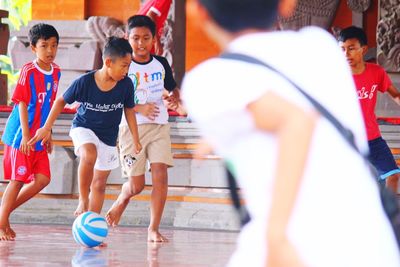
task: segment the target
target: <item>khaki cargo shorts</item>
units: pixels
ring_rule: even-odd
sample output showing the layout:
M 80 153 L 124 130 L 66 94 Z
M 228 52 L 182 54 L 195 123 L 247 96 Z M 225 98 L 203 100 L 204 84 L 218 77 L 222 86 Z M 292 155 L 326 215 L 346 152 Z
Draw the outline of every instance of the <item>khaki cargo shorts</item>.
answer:
M 121 126 L 119 129 L 119 141 L 118 143 L 120 160 L 122 168 L 123 175 L 130 176 L 137 176 L 145 174 L 147 159 L 150 163 L 164 163 L 169 167 L 173 167 L 173 159 L 171 150 L 170 129 L 169 124 L 143 124 L 138 126 L 139 137 L 142 147 L 142 151 L 138 154 L 134 154 L 132 135 L 128 126 Z

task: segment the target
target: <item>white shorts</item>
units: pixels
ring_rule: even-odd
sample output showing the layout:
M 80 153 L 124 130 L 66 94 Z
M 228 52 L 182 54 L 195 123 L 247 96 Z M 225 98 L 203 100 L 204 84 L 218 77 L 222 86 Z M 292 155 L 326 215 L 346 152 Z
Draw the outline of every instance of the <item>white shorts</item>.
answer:
M 77 127 L 71 129 L 69 134 L 72 139 L 74 146 L 74 150 L 75 154 L 79 157 L 79 149 L 82 145 L 86 144 L 91 143 L 95 145 L 97 150 L 97 159 L 94 168 L 97 170 L 102 170 L 102 171 L 115 169 L 119 167 L 119 156 L 118 151 L 116 146 L 111 146 L 107 145 L 100 140 L 93 131 L 87 128 L 81 127 Z

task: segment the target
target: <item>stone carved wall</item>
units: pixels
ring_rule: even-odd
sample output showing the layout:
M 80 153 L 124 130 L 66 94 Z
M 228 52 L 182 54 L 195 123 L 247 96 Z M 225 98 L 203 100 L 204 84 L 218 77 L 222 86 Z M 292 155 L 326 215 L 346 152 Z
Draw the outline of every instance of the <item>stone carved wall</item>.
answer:
M 289 29 L 296 30 L 304 26 L 313 25 L 321 27 L 327 29 L 331 26 L 333 20 L 340 0 L 299 0 L 295 11 L 293 15 L 289 18 L 284 18 L 286 19 L 279 18 L 280 26 L 283 29 Z
M 377 59 L 378 63 L 382 66 L 389 72 L 400 72 L 400 0 L 380 0 L 380 16 L 377 27 Z
M 3 24 L 1 21 L 2 18 L 7 18 L 8 16 L 8 12 L 4 10 L 0 10 L 0 54 L 4 55 L 7 54 L 7 48 L 9 37 L 9 28 L 7 24 Z M 7 76 L 3 74 L 0 74 L 0 105 L 6 105 L 7 103 L 8 93 Z
M 351 10 L 360 13 L 365 12 L 369 7 L 371 3 L 371 0 L 347 0 L 347 4 Z

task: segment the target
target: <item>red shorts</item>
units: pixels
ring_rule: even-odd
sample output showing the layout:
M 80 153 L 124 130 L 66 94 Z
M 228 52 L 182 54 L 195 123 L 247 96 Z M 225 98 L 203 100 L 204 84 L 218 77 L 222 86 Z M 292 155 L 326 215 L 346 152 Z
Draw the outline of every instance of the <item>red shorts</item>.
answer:
M 50 166 L 48 156 L 46 150 L 38 151 L 31 151 L 29 156 L 24 154 L 17 149 L 6 145 L 4 145 L 4 155 L 3 159 L 4 179 L 7 180 L 13 180 L 20 181 L 25 183 L 29 183 L 33 181 L 35 174 L 41 174 L 46 176 L 50 178 Z

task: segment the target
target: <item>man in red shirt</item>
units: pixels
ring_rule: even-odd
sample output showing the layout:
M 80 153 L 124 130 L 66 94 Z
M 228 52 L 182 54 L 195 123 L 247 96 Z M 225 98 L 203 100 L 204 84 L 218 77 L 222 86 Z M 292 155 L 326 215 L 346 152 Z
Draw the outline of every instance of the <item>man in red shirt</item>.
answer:
M 146 15 L 150 17 L 156 24 L 156 41 L 153 50 L 150 52 L 153 54 L 162 55 L 163 51 L 162 45 L 160 41 L 160 37 L 162 36 L 164 24 L 167 18 L 171 4 L 172 4 L 172 0 L 147 0 L 138 12 L 137 15 Z M 129 25 L 129 20 L 128 23 Z
M 367 51 L 367 38 L 363 29 L 353 26 L 341 30 L 339 37 L 339 44 L 343 50 L 351 68 L 363 114 L 366 128 L 370 151 L 370 158 L 371 162 L 378 171 L 382 180 L 386 180 L 386 186 L 390 188 L 397 193 L 398 187 L 398 182 L 400 175 L 400 171 L 386 142 L 382 139 L 375 113 L 375 108 L 377 100 L 377 95 L 378 91 L 382 93 L 388 92 L 395 102 L 400 104 L 400 93 L 393 85 L 389 77 L 383 68 L 375 64 L 365 62 L 363 57 Z

